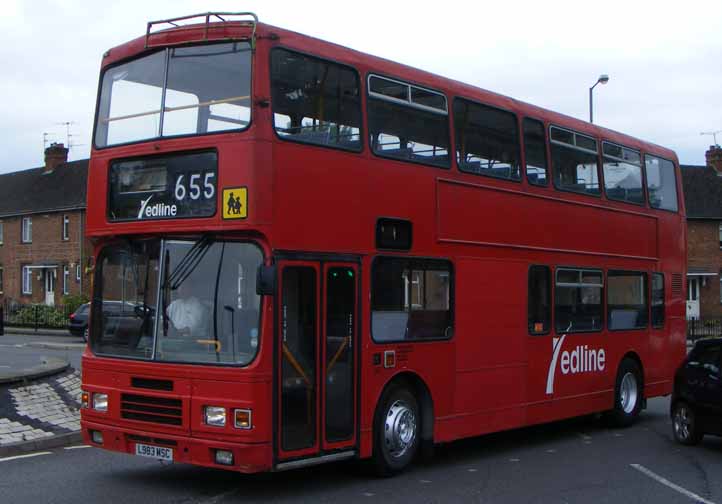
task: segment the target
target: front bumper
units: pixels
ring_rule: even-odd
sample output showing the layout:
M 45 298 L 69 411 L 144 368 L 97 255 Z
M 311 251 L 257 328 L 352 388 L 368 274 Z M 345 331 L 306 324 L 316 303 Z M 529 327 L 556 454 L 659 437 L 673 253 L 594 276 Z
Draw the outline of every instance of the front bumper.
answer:
M 244 473 L 253 473 L 272 470 L 272 448 L 270 444 L 266 443 L 253 444 L 249 443 L 232 443 L 146 431 L 136 429 L 130 430 L 115 426 L 84 420 L 81 423 L 81 430 L 84 442 L 88 445 L 122 453 L 135 454 L 135 444 L 140 443 L 172 448 L 174 462 L 236 471 Z M 219 449 L 231 451 L 233 454 L 234 466 L 216 464 L 214 456 L 214 451 Z M 103 445 L 98 445 L 92 441 L 90 431 L 100 431 L 103 436 Z

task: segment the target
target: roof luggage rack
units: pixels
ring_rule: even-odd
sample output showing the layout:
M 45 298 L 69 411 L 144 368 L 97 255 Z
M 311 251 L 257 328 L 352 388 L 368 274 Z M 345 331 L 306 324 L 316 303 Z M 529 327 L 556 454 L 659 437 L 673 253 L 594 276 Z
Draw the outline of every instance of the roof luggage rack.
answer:
M 204 19 L 204 26 L 203 37 L 198 39 L 183 42 L 182 43 L 207 41 L 211 25 L 217 23 L 238 22 L 252 27 L 251 46 L 255 49 L 255 41 L 256 29 L 258 22 L 258 18 L 256 14 L 249 12 L 209 12 L 198 14 L 190 15 L 163 20 L 153 21 L 148 22 L 145 40 L 145 48 L 155 47 L 162 44 L 152 44 L 152 37 L 163 30 L 185 26 L 192 24 L 198 24 L 198 18 Z M 151 32 L 155 27 L 156 31 Z

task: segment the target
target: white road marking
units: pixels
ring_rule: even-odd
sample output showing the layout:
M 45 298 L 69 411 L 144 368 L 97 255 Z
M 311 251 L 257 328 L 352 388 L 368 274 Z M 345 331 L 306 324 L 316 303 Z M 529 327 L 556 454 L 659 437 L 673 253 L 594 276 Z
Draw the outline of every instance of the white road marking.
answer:
M 366 497 L 373 497 L 375 494 L 374 493 L 366 492 L 363 495 Z
M 580 436 L 583 440 L 588 441 L 592 439 L 592 437 L 586 434 L 579 432 L 578 431 L 578 436 Z
M 706 504 L 716 504 L 670 481 L 639 464 L 629 464 L 635 469 L 662 484 L 682 494 L 699 503 Z
M 74 446 L 64 447 L 64 450 L 73 450 L 78 449 L 91 448 L 91 446 L 89 445 L 77 445 L 79 446 Z
M 466 470 L 471 473 L 476 472 L 477 472 L 477 469 L 473 468 L 470 468 Z
M 551 454 L 556 453 L 556 449 L 548 449 L 550 450 L 546 450 L 546 452 Z
M 418 481 L 420 481 L 420 483 L 425 484 L 429 484 L 433 482 L 429 480 L 425 480 L 423 479 Z
M 49 452 L 39 452 L 35 453 L 23 455 L 13 456 L 12 457 L 0 458 L 0 462 L 6 462 L 14 460 L 35 457 L 45 455 L 50 455 L 53 453 Z
M 518 462 L 521 460 L 517 458 L 512 458 L 508 460 L 510 461 L 508 462 Z

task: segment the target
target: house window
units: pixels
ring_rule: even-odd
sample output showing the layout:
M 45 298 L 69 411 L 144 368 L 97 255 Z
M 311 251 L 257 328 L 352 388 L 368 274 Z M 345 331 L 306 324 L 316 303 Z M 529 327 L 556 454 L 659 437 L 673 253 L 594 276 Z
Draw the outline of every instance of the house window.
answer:
M 25 265 L 22 269 L 22 293 L 25 295 L 32 295 L 32 269 Z
M 68 295 L 70 291 L 70 280 L 69 282 L 70 275 L 69 266 L 64 264 L 63 269 L 63 293 L 64 295 Z
M 76 266 L 76 282 L 80 282 L 81 280 L 81 266 L 82 265 L 78 264 Z
M 0 245 L 4 244 L 3 243 L 3 238 L 4 234 L 3 229 L 3 223 L 4 222 L 0 221 Z M 722 233 L 722 224 L 720 227 Z
M 4 268 L 0 267 L 0 294 L 2 294 L 4 289 L 3 288 L 3 269 Z
M 32 243 L 32 217 L 24 217 L 22 220 L 22 243 Z
M 69 235 L 70 219 L 68 215 L 63 215 L 62 234 L 62 240 L 66 241 L 69 240 Z
M 720 249 L 722 249 L 722 222 L 719 226 L 719 237 Z M 0 223 L 0 244 L 2 244 L 2 223 Z

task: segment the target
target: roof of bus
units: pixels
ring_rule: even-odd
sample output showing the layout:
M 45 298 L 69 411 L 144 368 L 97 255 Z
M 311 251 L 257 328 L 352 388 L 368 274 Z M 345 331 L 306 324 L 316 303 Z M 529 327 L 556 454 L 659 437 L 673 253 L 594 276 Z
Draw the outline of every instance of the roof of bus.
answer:
M 575 130 L 592 136 L 599 137 L 634 148 L 649 151 L 677 162 L 677 155 L 670 149 L 563 114 L 559 113 L 500 94 L 399 63 L 371 55 L 337 44 L 299 33 L 263 23 L 258 23 L 256 33 L 257 38 L 277 38 L 281 46 L 285 46 L 356 67 L 363 75 L 368 72 L 382 74 L 430 88 L 444 91 L 445 93 L 476 100 Z M 205 24 L 195 24 L 156 32 L 152 36 L 160 40 L 149 50 L 155 50 L 165 42 L 178 44 L 189 39 L 197 39 L 204 29 Z M 107 66 L 146 51 L 146 36 L 142 36 L 112 49 L 104 55 L 103 67 Z M 248 35 L 249 25 L 237 22 L 229 22 L 224 24 L 214 23 L 213 34 L 208 36 L 208 41 L 221 41 Z

